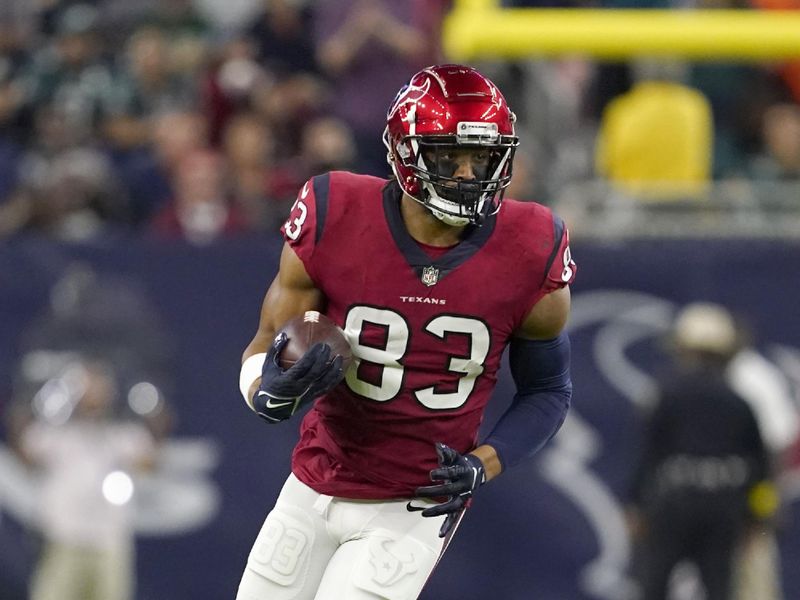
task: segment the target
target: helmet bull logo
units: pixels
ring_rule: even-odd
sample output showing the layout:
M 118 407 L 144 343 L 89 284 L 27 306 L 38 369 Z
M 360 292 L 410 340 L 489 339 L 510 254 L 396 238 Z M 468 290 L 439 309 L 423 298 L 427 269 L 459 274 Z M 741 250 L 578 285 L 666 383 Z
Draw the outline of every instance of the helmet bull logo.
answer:
M 390 118 L 399 110 L 403 107 L 409 105 L 414 105 L 422 99 L 430 91 L 431 80 L 427 78 L 422 85 L 415 85 L 409 84 L 403 87 L 398 94 L 387 117 Z

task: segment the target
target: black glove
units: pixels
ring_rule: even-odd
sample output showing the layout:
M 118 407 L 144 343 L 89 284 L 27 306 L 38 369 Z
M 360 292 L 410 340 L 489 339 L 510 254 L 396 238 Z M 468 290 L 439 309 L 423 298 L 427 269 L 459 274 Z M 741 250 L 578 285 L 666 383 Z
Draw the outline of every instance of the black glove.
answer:
M 429 498 L 448 497 L 446 501 L 431 507 L 423 509 L 408 504 L 408 510 L 422 510 L 422 517 L 434 517 L 447 514 L 439 533 L 439 537 L 445 537 L 450 531 L 459 518 L 462 511 L 469 505 L 472 495 L 485 482 L 485 471 L 483 463 L 477 456 L 470 454 L 462 455 L 455 450 L 442 443 L 436 443 L 436 449 L 440 466 L 430 472 L 431 480 L 444 482 L 439 484 L 417 488 L 416 496 Z
M 306 403 L 329 391 L 341 381 L 344 375 L 341 356 L 330 359 L 331 349 L 329 345 L 322 343 L 316 344 L 309 350 L 293 365 L 284 371 L 278 364 L 277 359 L 281 351 L 288 341 L 286 333 L 281 333 L 275 339 L 266 356 L 262 370 L 261 383 L 253 398 L 253 405 L 257 414 L 269 422 L 274 423 L 287 419 Z

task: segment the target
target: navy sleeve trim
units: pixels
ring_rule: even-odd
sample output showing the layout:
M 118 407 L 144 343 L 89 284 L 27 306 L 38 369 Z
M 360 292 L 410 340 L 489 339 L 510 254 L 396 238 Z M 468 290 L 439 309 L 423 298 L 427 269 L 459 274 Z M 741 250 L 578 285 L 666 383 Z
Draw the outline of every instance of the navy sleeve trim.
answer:
M 327 173 L 313 178 L 313 189 L 315 198 L 316 212 L 316 221 L 315 244 L 319 243 L 323 233 L 328 210 L 328 205 L 330 182 L 330 174 Z
M 555 215 L 553 215 L 554 237 L 554 244 L 552 250 L 545 267 L 542 281 L 545 281 L 556 258 L 564 232 L 565 226 L 563 220 Z

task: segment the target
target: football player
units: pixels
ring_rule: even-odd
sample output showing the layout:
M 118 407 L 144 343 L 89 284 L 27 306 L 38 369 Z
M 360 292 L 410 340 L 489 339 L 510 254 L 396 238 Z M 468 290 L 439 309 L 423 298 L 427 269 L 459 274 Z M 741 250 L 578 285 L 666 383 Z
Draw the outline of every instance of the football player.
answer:
M 239 387 L 249 407 L 271 424 L 288 418 L 298 405 L 315 402 L 300 424 L 301 437 L 293 452 L 292 471 L 256 539 L 239 588 L 238 600 L 386 599 L 404 600 L 417 598 L 464 511 L 480 487 L 541 448 L 561 426 L 570 404 L 569 341 L 563 329 L 570 309 L 569 286 L 576 274 L 565 224 L 541 204 L 503 200 L 518 143 L 514 115 L 496 85 L 471 67 L 443 64 L 419 71 L 400 91 L 389 110 L 384 138 L 394 178 L 388 180 L 335 171 L 314 177 L 304 185 L 282 230 L 285 240 L 278 273 L 264 299 L 258 331 L 244 353 Z M 343 328 L 353 348 L 354 362 L 346 371 L 324 343 L 313 347 L 289 369 L 281 370 L 276 360 L 288 339 L 276 333 L 284 322 L 309 310 L 321 310 Z M 486 438 L 478 441 L 478 431 L 506 346 L 517 391 L 512 404 Z

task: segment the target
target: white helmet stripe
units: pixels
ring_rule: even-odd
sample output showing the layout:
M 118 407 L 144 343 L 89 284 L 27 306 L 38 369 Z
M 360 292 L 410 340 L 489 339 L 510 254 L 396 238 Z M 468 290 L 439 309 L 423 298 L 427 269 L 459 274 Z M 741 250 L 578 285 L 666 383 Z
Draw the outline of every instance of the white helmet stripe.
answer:
M 409 124 L 409 133 L 412 150 L 413 155 L 419 155 L 419 145 L 416 139 L 416 106 L 414 103 L 410 108 L 407 114 L 406 119 Z

